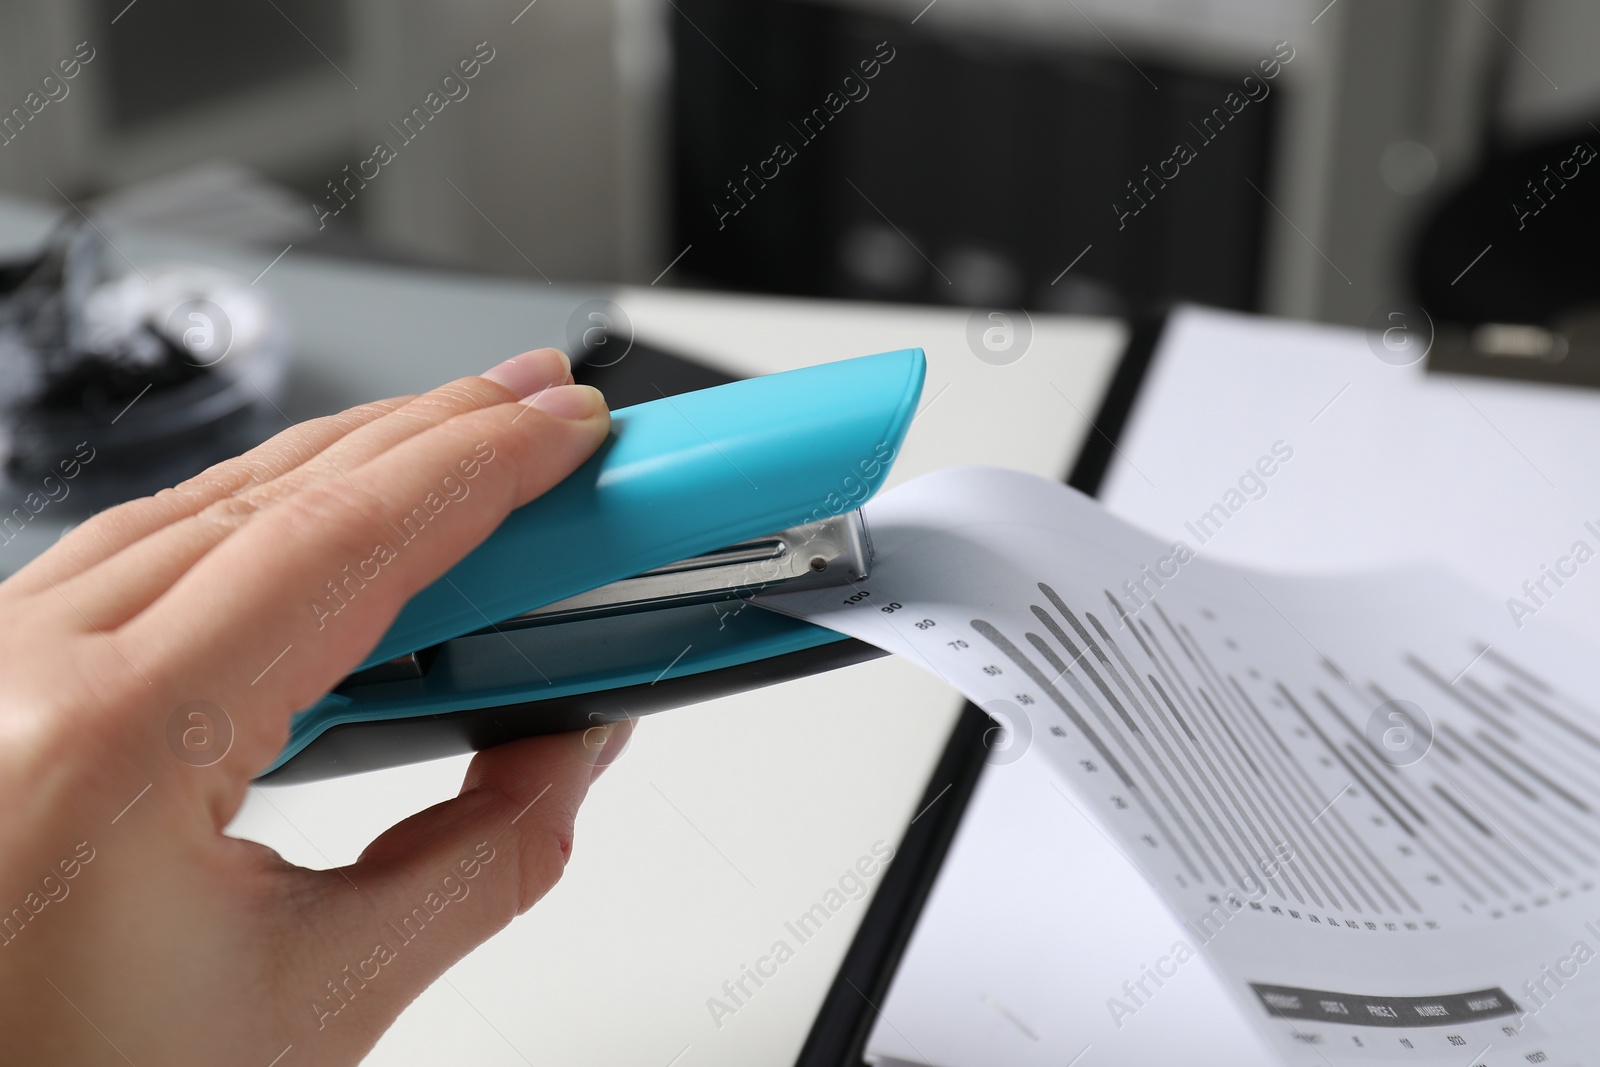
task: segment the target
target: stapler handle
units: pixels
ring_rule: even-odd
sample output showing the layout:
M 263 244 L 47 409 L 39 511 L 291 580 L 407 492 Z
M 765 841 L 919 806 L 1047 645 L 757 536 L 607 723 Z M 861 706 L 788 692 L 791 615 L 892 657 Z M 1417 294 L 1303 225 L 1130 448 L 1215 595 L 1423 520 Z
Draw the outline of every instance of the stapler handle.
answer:
M 913 348 L 803 368 L 661 399 L 613 412 L 611 434 L 595 455 L 555 488 L 513 513 L 477 548 L 409 602 L 366 661 L 363 669 L 625 577 L 722 546 L 856 508 L 881 486 L 913 417 L 925 374 L 924 352 Z M 405 515 L 394 526 L 398 538 L 408 535 Z

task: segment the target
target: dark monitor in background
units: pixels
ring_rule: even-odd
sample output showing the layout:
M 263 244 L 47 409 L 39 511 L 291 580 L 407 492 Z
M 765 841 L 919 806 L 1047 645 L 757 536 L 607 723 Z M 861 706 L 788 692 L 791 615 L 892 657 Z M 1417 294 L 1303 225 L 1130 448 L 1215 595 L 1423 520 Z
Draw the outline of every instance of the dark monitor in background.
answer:
M 782 294 L 1123 314 L 1153 302 L 1180 299 L 1246 311 L 1259 308 L 1267 175 L 1283 81 L 1174 66 L 1170 61 L 920 25 L 799 0 L 683 0 L 672 28 L 671 228 L 674 248 L 694 244 L 694 281 L 714 287 Z

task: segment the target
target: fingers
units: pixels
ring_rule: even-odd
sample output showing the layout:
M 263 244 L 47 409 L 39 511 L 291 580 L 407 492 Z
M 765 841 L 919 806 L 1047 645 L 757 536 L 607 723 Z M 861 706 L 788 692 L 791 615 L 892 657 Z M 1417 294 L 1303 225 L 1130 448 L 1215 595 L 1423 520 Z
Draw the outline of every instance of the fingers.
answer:
M 509 512 L 555 485 L 592 454 L 605 437 L 610 421 L 599 393 L 582 385 L 548 390 L 520 404 L 503 404 L 456 416 L 400 443 L 334 481 L 319 484 L 265 510 L 217 546 L 118 634 L 118 643 L 136 663 L 160 666 L 174 697 L 211 699 L 229 711 L 235 721 L 237 754 L 218 764 L 239 782 L 261 769 L 283 743 L 288 711 L 305 706 L 324 693 L 368 653 L 409 597 L 444 572 L 498 526 Z
M 402 821 L 375 840 L 352 866 L 322 873 L 320 891 L 306 910 L 316 915 L 328 958 L 317 969 L 336 975 L 348 963 L 367 981 L 351 998 L 330 997 L 311 1011 L 324 1028 L 386 1026 L 404 1005 L 464 956 L 542 898 L 560 879 L 572 849 L 575 815 L 607 751 L 614 753 L 624 739 L 620 728 L 604 737 L 576 734 L 528 739 L 480 753 L 472 762 L 459 796 Z
M 573 820 L 591 782 L 603 768 L 598 765 L 608 744 L 619 735 L 613 725 L 598 730 L 526 739 L 477 753 L 469 767 L 459 797 L 408 818 L 373 841 L 350 872 L 356 883 L 382 892 L 386 885 L 406 886 L 451 866 L 451 858 L 485 841 L 505 858 L 478 908 L 479 920 L 462 936 L 484 938 L 536 903 L 558 880 L 571 852 Z
M 92 624 L 102 628 L 117 627 L 152 601 L 210 549 L 272 505 L 312 486 L 341 481 L 350 470 L 408 439 L 459 415 L 571 382 L 570 364 L 564 354 L 554 349 L 539 349 L 511 358 L 478 377 L 463 378 L 395 406 L 382 418 L 368 420 L 330 443 L 313 458 L 269 480 L 244 487 L 155 532 L 65 586 L 64 593 L 82 605 Z
M 9 581 L 17 591 L 35 592 L 80 573 L 165 526 L 192 515 L 216 501 L 254 485 L 266 483 L 299 466 L 348 433 L 407 403 L 412 397 L 399 397 L 356 407 L 337 414 L 297 424 L 243 454 L 212 467 L 172 489 L 110 508 L 86 520 L 55 546 L 18 571 Z
M 505 361 L 481 375 L 461 378 L 421 395 L 394 410 L 389 416 L 365 425 L 324 449 L 318 464 L 308 465 L 240 495 L 256 511 L 312 485 L 341 478 L 344 473 L 378 456 L 406 440 L 462 414 L 530 396 L 572 382 L 571 369 L 567 357 L 557 349 L 547 348 L 527 352 Z

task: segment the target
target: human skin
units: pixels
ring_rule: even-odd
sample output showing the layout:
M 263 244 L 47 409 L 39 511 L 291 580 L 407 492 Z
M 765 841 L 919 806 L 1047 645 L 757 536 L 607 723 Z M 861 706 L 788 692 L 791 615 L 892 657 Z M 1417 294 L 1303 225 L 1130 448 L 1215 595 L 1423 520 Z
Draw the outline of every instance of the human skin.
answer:
M 624 743 L 626 727 L 515 742 L 476 755 L 457 797 L 409 817 L 377 837 L 351 866 L 325 872 L 292 866 L 268 848 L 223 834 L 255 777 L 285 744 L 291 715 L 328 691 L 372 650 L 403 604 L 486 537 L 511 510 L 550 489 L 594 452 L 610 428 L 603 398 L 572 380 L 565 356 L 545 348 L 419 396 L 393 398 L 299 425 L 175 488 L 98 513 L 0 585 L 0 1064 L 41 1065 L 356 1064 L 414 997 L 459 959 L 540 899 L 559 878 L 571 850 L 575 814 L 591 783 Z M 470 486 L 470 496 L 447 505 L 330 619 L 311 609 L 346 566 L 369 557 L 389 523 L 419 505 L 450 476 Z M 432 916 L 423 934 L 397 948 L 369 982 L 347 980 L 380 942 L 402 945 L 390 924 L 428 902 Z M 180 744 L 187 707 L 211 709 L 206 729 L 232 729 L 225 756 L 197 759 Z M 494 455 L 466 481 L 462 462 L 486 454 Z

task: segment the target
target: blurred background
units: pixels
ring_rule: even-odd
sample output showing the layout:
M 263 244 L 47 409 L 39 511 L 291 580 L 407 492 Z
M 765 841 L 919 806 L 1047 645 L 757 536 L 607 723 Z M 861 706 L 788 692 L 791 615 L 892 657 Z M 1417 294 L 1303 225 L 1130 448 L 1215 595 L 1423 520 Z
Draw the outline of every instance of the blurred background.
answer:
M 624 353 L 579 367 L 616 405 L 860 352 L 924 344 L 931 364 L 915 453 L 896 472 L 978 461 L 1065 475 L 1149 314 L 1177 301 L 1378 331 L 1430 321 L 1429 371 L 1490 359 L 1507 375 L 1600 386 L 1600 276 L 1589 266 L 1600 229 L 1600 5 L 1590 0 L 148 0 L 5 0 L 0 7 L 0 548 L 0 573 L 50 546 L 81 512 L 170 483 L 296 420 L 471 373 L 537 343 L 578 348 L 622 326 Z M 701 1001 L 877 838 L 896 841 L 944 792 L 929 784 L 960 707 L 953 694 L 908 662 L 888 659 L 852 669 L 848 700 L 825 677 L 663 716 L 585 809 L 583 857 L 554 895 L 418 1002 L 380 1051 L 381 1062 L 527 1062 L 500 1028 L 553 1062 L 782 1063 L 805 1039 L 834 983 L 858 919 L 840 920 L 773 993 L 713 1042 Z M 1479 437 L 1449 437 L 1409 393 L 1353 390 L 1296 461 L 1302 497 L 1286 484 L 1251 514 L 1253 562 L 1299 548 L 1317 566 L 1355 544 L 1424 551 L 1473 564 L 1487 588 L 1512 590 L 1592 515 L 1589 450 L 1560 432 L 1589 418 L 1571 390 L 1519 407 L 1434 387 Z M 460 785 L 462 760 L 253 796 L 235 831 L 319 867 L 353 858 L 381 827 Z M 1208 404 L 1184 388 L 1140 461 L 1167 489 L 1123 504 L 1152 530 L 1202 512 L 1283 415 L 1283 403 Z M 1342 395 L 1301 326 L 1272 326 L 1300 339 L 1225 354 L 1260 370 L 1256 395 L 1293 396 L 1317 416 Z M 974 340 L 990 308 L 1027 309 L 1038 356 L 1021 362 Z M 1107 952 L 1082 981 L 1137 974 L 1137 960 Z M 1422 357 L 1368 335 L 1381 372 Z M 1557 608 L 1582 623 L 1600 614 L 1575 592 Z M 995 867 L 996 899 L 1012 899 L 1014 872 Z M 860 303 L 728 299 L 722 292 Z
M 257 0 L 224 6 L 195 0 L 19 0 L 6 6 L 0 49 L 0 357 L 0 496 L 28 487 L 93 426 L 114 459 L 96 466 L 77 501 L 87 507 L 169 483 L 291 420 L 371 391 L 310 381 L 353 358 L 314 350 L 332 324 L 309 329 L 305 296 L 281 300 L 317 262 L 411 267 L 545 291 L 552 321 L 616 285 L 1080 315 L 1138 324 L 1175 301 L 1378 330 L 1385 346 L 1426 335 L 1430 367 L 1600 386 L 1600 319 L 1589 260 L 1600 180 L 1584 176 L 1600 144 L 1600 6 L 1572 0 L 617 0 Z M 346 327 L 397 305 L 392 285 L 360 304 L 347 272 L 321 295 Z M 192 264 L 237 252 L 227 276 L 166 267 L 134 234 L 194 243 L 165 257 Z M 565 334 L 570 349 L 620 326 L 610 306 Z M 524 309 L 505 312 L 518 346 L 545 335 Z M 437 375 L 413 323 L 406 360 Z M 288 267 L 254 287 L 293 248 Z
M 222 239 L 527 275 L 537 280 L 650 283 L 672 264 L 661 284 L 849 298 L 1121 314 L 1170 298 L 1358 326 L 1387 301 L 1412 297 L 1453 318 L 1548 319 L 1586 297 L 1575 244 L 1592 232 L 1575 163 L 1538 226 L 1512 206 L 1597 130 L 1588 121 L 1600 114 L 1600 7 L 1577 0 L 843 0 L 535 0 L 272 0 L 224 5 L 191 0 L 9 2 L 0 39 L 0 192 L 68 210 L 65 200 Z M 94 56 L 36 113 L 42 81 L 83 42 Z M 1451 284 L 1477 251 L 1515 232 L 1520 244 Z M 493 57 L 468 81 L 457 68 L 483 41 Z M 1168 164 L 1179 141 L 1198 158 Z M 892 54 L 868 80 L 860 64 Z M 396 156 L 369 163 L 382 141 Z

